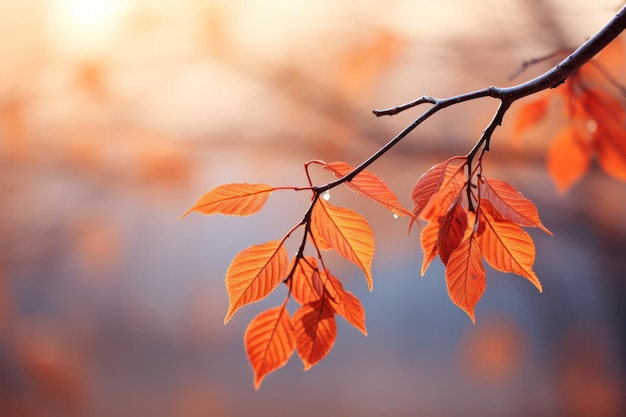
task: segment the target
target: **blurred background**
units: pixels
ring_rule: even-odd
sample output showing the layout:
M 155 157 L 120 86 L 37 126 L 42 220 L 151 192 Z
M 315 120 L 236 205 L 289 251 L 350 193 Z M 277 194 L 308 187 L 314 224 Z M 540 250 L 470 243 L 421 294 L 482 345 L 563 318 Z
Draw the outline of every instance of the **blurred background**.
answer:
M 286 191 L 274 193 L 262 213 L 250 218 L 180 216 L 202 193 L 224 182 L 262 182 L 274 185 L 306 185 L 302 163 L 310 158 L 359 164 L 420 113 L 420 109 L 376 120 L 370 110 L 398 105 L 423 95 L 445 97 L 492 85 L 506 86 L 529 79 L 555 63 L 546 61 L 509 80 L 523 61 L 579 44 L 598 30 L 619 8 L 622 1 L 441 0 L 338 1 L 269 0 L 0 0 L 0 381 L 0 416 L 152 416 L 210 417 L 269 416 L 626 416 L 626 186 L 594 169 L 566 195 L 558 195 L 545 170 L 545 148 L 556 126 L 548 123 L 529 130 L 522 148 L 511 146 L 509 137 L 516 104 L 492 141 L 492 151 L 485 158 L 485 175 L 508 181 L 534 201 L 553 238 L 531 229 L 537 248 L 536 271 L 545 289 L 541 295 L 525 279 L 488 270 L 488 289 L 478 305 L 476 325 L 447 298 L 442 265 L 437 259 L 423 278 L 418 276 L 422 258 L 417 229 L 407 236 L 408 222 L 346 192 L 333 191 L 332 200 L 364 213 L 375 231 L 374 290 L 371 294 L 359 269 L 335 257 L 330 268 L 362 301 L 367 313 L 367 338 L 340 319 L 337 343 L 327 358 L 306 373 L 295 354 L 285 368 L 269 375 L 256 393 L 242 340 L 246 325 L 257 313 L 281 302 L 284 288 L 260 303 L 245 307 L 224 327 L 227 298 L 223 277 L 232 257 L 244 247 L 280 238 L 300 220 L 310 195 Z M 431 119 L 370 168 L 390 185 L 409 209 L 411 187 L 428 166 L 469 150 L 493 115 L 497 102 L 484 100 L 447 109 Z M 314 169 L 315 181 L 326 182 L 331 177 Z M 612 68 L 613 75 L 624 74 L 624 68 Z

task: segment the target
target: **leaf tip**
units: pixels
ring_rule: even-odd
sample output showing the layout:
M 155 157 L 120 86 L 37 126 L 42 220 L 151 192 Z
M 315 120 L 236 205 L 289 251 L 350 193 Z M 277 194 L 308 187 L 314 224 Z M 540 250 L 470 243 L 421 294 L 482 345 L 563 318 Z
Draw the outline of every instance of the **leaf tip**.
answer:
M 530 271 L 530 273 L 524 274 L 522 275 L 526 278 L 535 286 L 540 293 L 544 292 L 543 291 L 542 285 L 538 278 L 534 272 L 535 271 Z
M 472 309 L 468 309 L 466 312 L 468 315 L 473 325 L 474 324 L 475 326 L 475 313 L 473 307 Z
M 234 314 L 234 311 L 232 311 L 232 308 L 229 308 L 227 312 L 226 316 L 224 320 L 224 325 L 226 325 L 230 320 Z
M 265 376 L 266 375 L 260 375 L 255 372 L 254 381 L 254 390 L 257 391 L 259 390 L 262 382 Z
M 541 230 L 547 234 L 552 237 L 554 237 L 554 234 L 542 224 L 539 226 L 540 230 Z

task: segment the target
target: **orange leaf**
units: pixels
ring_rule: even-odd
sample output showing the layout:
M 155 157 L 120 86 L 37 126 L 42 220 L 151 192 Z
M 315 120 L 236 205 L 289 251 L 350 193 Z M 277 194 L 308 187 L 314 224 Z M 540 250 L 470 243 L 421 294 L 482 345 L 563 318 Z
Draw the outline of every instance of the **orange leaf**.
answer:
M 360 214 L 347 208 L 334 206 L 320 198 L 312 211 L 312 222 L 318 234 L 334 249 L 342 256 L 362 269 L 366 277 L 371 292 L 373 285 L 371 269 L 375 247 L 374 236 L 369 224 Z
M 471 232 L 451 254 L 446 265 L 446 280 L 448 292 L 451 299 L 457 306 L 467 313 L 474 324 L 475 321 L 474 308 L 484 293 L 486 286 L 486 274 L 482 264 L 481 251 L 477 240 L 473 232 Z
M 318 228 L 319 225 L 313 221 L 310 228 L 309 233 L 309 239 L 311 240 L 318 250 L 323 251 L 332 250 L 333 248 L 331 244 L 327 242 L 324 236 Z
M 232 183 L 234 184 L 223 184 L 209 191 L 200 197 L 180 218 L 181 218 L 193 211 L 208 215 L 214 214 L 218 214 L 240 216 L 248 216 L 257 213 L 264 205 L 270 194 L 275 188 L 268 185 L 262 184 Z
M 436 221 L 430 221 L 422 230 L 420 238 L 421 245 L 424 256 L 421 271 L 421 276 L 425 276 L 424 275 L 429 265 L 436 256 L 438 252 L 437 245 L 439 230 L 439 223 Z
M 367 332 L 365 324 L 365 311 L 359 299 L 350 292 L 344 290 L 342 283 L 335 277 L 329 273 L 326 274 L 330 285 L 332 286 L 336 294 L 333 300 L 330 300 L 331 305 L 337 314 L 341 315 L 349 323 L 367 336 Z
M 598 69 L 597 63 L 605 70 L 623 68 L 626 63 L 625 55 L 626 49 L 626 45 L 622 36 L 615 39 L 599 52 L 592 60 L 581 67 L 578 72 L 585 81 L 586 84 L 593 83 L 594 85 L 599 84 L 603 84 L 607 87 L 615 88 L 607 79 L 604 72 Z
M 479 209 L 480 221 L 478 240 L 484 257 L 488 264 L 495 269 L 504 272 L 510 272 L 524 277 L 533 283 L 541 293 L 542 286 L 532 268 L 535 258 L 535 247 L 531 236 L 514 223 L 497 218 L 497 213 L 487 200 L 481 200 Z
M 618 128 L 624 129 L 624 122 L 626 122 L 626 112 L 621 102 L 602 90 L 596 89 L 585 90 L 581 99 L 585 106 L 588 116 L 599 125 L 607 126 L 611 126 L 611 130 Z
M 460 194 L 441 222 L 437 239 L 437 248 L 440 258 L 445 266 L 446 265 L 450 255 L 460 244 L 463 238 L 468 225 L 468 220 L 467 215 L 461 204 Z
M 451 167 L 447 170 L 444 181 L 440 188 L 432 197 L 430 201 L 421 214 L 423 219 L 431 220 L 438 219 L 446 214 L 455 201 L 459 196 L 463 190 L 465 185 L 465 177 L 464 170 L 465 164 L 457 166 Z
M 622 181 L 626 181 L 626 131 L 623 127 L 619 132 L 615 129 L 611 130 L 606 126 L 602 126 L 598 125 L 598 129 L 594 136 L 596 136 L 595 145 L 598 157 L 598 161 L 603 170 L 608 174 Z
M 544 226 L 540 220 L 537 209 L 533 202 L 525 197 L 511 185 L 503 181 L 482 177 L 483 181 L 480 181 L 480 192 L 481 198 L 486 198 L 490 202 L 492 206 L 502 218 L 523 227 L 538 227 L 546 233 L 552 236 L 552 233 Z
M 591 147 L 587 144 L 586 139 L 588 133 L 582 130 L 578 124 L 572 123 L 561 129 L 555 136 L 548 149 L 547 162 L 547 169 L 555 184 L 559 192 L 563 193 L 566 191 L 587 172 L 589 166 L 591 154 Z
M 229 296 L 230 302 L 224 323 L 227 323 L 236 311 L 245 305 L 261 300 L 271 293 L 283 280 L 287 273 L 287 253 L 282 241 L 273 241 L 250 247 L 237 254 L 232 261 L 226 273 L 226 286 Z
M 455 157 L 441 163 L 433 166 L 422 175 L 415 185 L 412 191 L 412 199 L 414 203 L 413 213 L 418 217 L 422 215 L 422 211 L 434 200 L 436 195 L 446 195 L 451 193 L 446 189 L 455 187 L 458 180 L 458 176 L 463 174 L 463 168 L 465 163 L 459 166 L 455 165 L 451 165 L 451 161 L 460 157 Z M 421 217 L 430 220 L 439 216 L 431 214 Z M 448 207 L 445 207 L 439 215 L 443 215 Z M 457 193 L 455 193 L 450 202 L 455 198 Z
M 321 299 L 324 292 L 324 286 L 317 268 L 317 262 L 315 258 L 311 257 L 304 257 L 299 259 L 292 276 L 290 280 L 290 288 L 295 300 L 303 305 Z M 289 269 L 291 271 L 293 267 L 293 260 Z
M 602 91 L 596 90 L 588 90 L 586 96 L 586 102 L 589 115 L 595 122 L 595 129 L 592 134 L 592 136 L 600 165 L 606 173 L 620 180 L 626 181 L 626 111 L 620 102 Z
M 257 315 L 250 323 L 245 331 L 244 342 L 247 355 L 254 371 L 254 387 L 258 390 L 265 376 L 271 372 L 285 365 L 288 361 L 296 346 L 296 340 L 294 327 L 286 307 L 286 302 L 282 306 L 271 308 Z
M 362 196 L 375 201 L 392 212 L 399 216 L 407 215 L 413 218 L 413 214 L 402 206 L 397 197 L 384 181 L 374 174 L 364 169 L 349 182 L 345 183 L 348 188 Z M 340 178 L 351 172 L 355 168 L 344 162 L 339 161 L 325 164 L 324 168 L 333 172 L 336 177 Z
M 521 142 L 521 138 L 523 134 L 527 129 L 540 122 L 544 118 L 551 98 L 551 94 L 546 94 L 538 99 L 525 104 L 520 108 L 514 120 L 511 136 L 512 140 L 515 145 L 519 145 Z
M 301 306 L 294 315 L 293 320 L 296 337 L 296 346 L 300 357 L 303 362 L 306 371 L 326 356 L 331 349 L 335 341 L 337 332 L 333 309 L 326 298 L 321 298 L 323 299 Z

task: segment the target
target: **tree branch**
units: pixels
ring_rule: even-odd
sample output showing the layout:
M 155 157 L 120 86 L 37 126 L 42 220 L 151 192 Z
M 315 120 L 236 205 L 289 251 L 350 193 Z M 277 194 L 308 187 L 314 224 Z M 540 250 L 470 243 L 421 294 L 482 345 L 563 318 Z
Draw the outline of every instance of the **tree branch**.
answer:
M 504 114 L 513 102 L 549 88 L 554 88 L 561 84 L 571 75 L 592 58 L 623 32 L 626 27 L 626 6 L 624 6 L 605 26 L 557 65 L 543 74 L 529 81 L 507 88 L 490 87 L 443 99 L 439 99 L 428 96 L 423 96 L 414 101 L 402 105 L 387 109 L 372 111 L 376 116 L 393 115 L 422 104 L 433 104 L 430 108 L 423 113 L 375 153 L 344 177 L 319 187 L 314 187 L 315 191 L 321 193 L 347 181 L 351 180 L 393 147 L 417 127 L 437 112 L 449 106 L 485 97 L 490 97 L 501 100 L 501 104 L 495 116 L 485 130 L 475 148 L 479 148 L 483 143 L 488 144 L 491 136 L 496 127 L 501 124 Z M 478 149 L 469 152 L 472 157 Z

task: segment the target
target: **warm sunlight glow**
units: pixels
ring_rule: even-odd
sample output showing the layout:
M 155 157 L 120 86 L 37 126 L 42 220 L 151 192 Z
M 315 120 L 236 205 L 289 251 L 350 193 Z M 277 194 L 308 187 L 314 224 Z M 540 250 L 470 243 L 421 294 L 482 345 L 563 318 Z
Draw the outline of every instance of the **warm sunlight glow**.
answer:
M 118 31 L 131 2 L 122 0 L 50 0 L 48 8 L 48 27 L 51 41 L 58 50 L 63 54 L 78 58 L 93 58 L 101 54 L 110 46 Z

